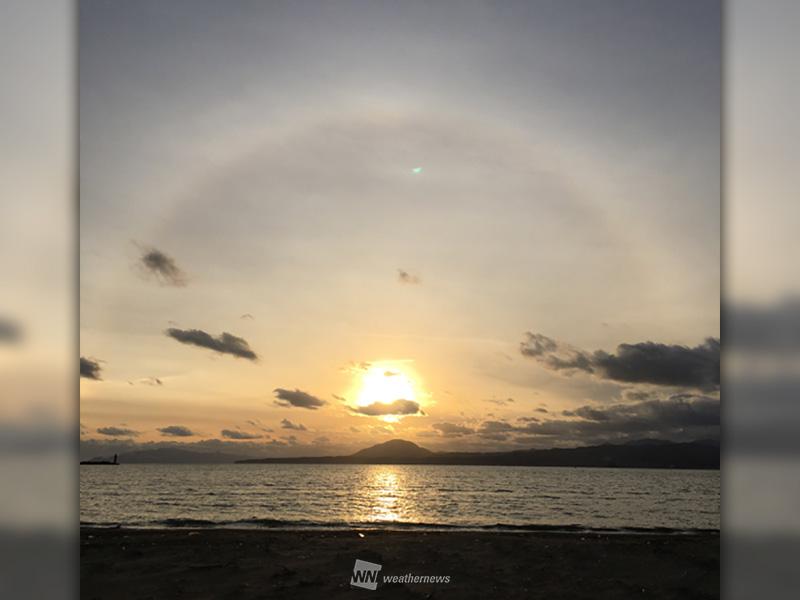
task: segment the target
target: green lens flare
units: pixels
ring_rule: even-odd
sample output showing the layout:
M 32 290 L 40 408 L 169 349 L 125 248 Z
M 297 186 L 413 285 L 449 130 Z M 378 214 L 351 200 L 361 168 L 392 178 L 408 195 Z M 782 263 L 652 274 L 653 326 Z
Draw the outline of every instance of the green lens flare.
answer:
M 422 173 L 423 169 L 422 167 L 416 167 L 412 169 L 412 171 L 414 174 L 418 174 Z

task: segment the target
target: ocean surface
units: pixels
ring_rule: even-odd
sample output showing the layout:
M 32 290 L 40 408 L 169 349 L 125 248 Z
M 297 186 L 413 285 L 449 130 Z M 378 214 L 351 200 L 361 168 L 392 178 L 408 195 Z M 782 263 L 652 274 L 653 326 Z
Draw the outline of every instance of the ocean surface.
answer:
M 310 527 L 482 528 L 533 528 L 555 526 L 562 528 L 613 529 L 663 528 L 680 530 L 719 529 L 720 471 L 527 467 L 411 465 L 327 465 L 233 464 L 229 465 L 133 465 L 80 467 L 80 504 L 82 526 L 178 527 L 183 526 L 265 527 L 305 528 Z

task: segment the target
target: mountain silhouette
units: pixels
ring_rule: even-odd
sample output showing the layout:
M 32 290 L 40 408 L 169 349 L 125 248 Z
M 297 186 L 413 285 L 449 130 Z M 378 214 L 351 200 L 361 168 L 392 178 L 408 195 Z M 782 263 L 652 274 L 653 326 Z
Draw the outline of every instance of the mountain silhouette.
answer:
M 394 439 L 389 441 L 375 445 L 357 452 L 350 456 L 355 459 L 361 459 L 369 461 L 383 459 L 426 459 L 431 457 L 434 453 L 427 449 L 423 448 L 412 442 L 400 439 Z

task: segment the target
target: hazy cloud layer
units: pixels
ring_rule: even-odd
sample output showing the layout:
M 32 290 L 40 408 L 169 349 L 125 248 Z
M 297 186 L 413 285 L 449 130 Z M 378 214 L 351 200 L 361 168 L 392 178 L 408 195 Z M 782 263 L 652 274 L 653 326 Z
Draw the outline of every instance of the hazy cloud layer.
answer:
M 214 337 L 206 332 L 201 330 L 195 329 L 184 330 L 175 328 L 170 328 L 165 331 L 166 335 L 184 344 L 197 346 L 209 349 L 222 354 L 227 354 L 253 361 L 257 360 L 257 356 L 251 349 L 246 340 L 226 332 L 223 332 L 220 336 Z
M 258 429 L 263 432 L 271 433 L 273 430 L 263 424 L 260 420 L 256 419 L 246 420 L 246 423 Z
M 100 374 L 102 370 L 99 361 L 80 356 L 80 377 L 95 380 L 101 380 Z
M 517 420 L 523 424 L 517 425 L 504 421 L 484 421 L 476 432 L 482 437 L 502 441 L 516 435 L 537 436 L 567 440 L 573 439 L 586 441 L 604 439 L 650 437 L 669 439 L 680 437 L 718 436 L 720 421 L 720 402 L 718 398 L 692 394 L 676 394 L 665 399 L 604 406 L 585 405 L 576 409 L 563 411 L 562 415 L 569 418 L 543 421 L 533 418 L 522 418 Z
M 764 305 L 742 303 L 725 306 L 723 314 L 726 334 L 726 342 L 731 349 L 753 351 L 780 352 L 800 350 L 800 296 L 788 296 L 777 302 Z
M 196 435 L 192 430 L 187 427 L 178 425 L 173 425 L 157 429 L 163 436 L 172 437 L 190 437 Z
M 145 248 L 140 259 L 140 263 L 147 274 L 163 285 L 167 285 L 181 287 L 186 285 L 187 281 L 187 276 L 177 265 L 174 259 L 158 249 L 150 247 L 151 248 Z
M 281 428 L 286 429 L 300 431 L 307 431 L 306 427 L 302 424 L 296 424 L 287 419 L 283 419 L 281 422 Z
M 499 406 L 505 406 L 514 403 L 514 399 L 509 397 L 504 399 L 496 399 L 494 398 L 485 400 L 485 402 L 495 404 Z
M 437 430 L 443 437 L 458 437 L 474 433 L 474 429 L 465 426 L 447 422 L 440 422 L 432 425 L 433 429 Z
M 547 368 L 569 374 L 580 371 L 596 375 L 601 378 L 621 382 L 710 389 L 718 388 L 720 381 L 720 341 L 715 338 L 707 338 L 704 343 L 694 347 L 647 342 L 618 345 L 616 355 L 603 351 L 587 352 L 559 342 L 541 334 L 528 332 L 527 339 L 520 344 L 520 350 L 523 355 L 534 359 Z
M 120 437 L 135 437 L 139 435 L 139 432 L 128 428 L 112 426 L 108 426 L 106 427 L 101 427 L 96 430 L 99 434 L 107 436 Z
M 315 410 L 322 406 L 328 403 L 327 402 L 312 395 L 298 389 L 292 390 L 281 388 L 275 388 L 274 393 L 277 398 L 275 404 L 284 407 L 296 407 Z
M 250 440 L 259 439 L 263 437 L 262 435 L 238 430 L 223 429 L 221 432 L 221 437 L 234 440 Z
M 398 399 L 389 403 L 375 402 L 369 405 L 352 408 L 353 412 L 370 416 L 403 415 L 422 414 L 420 407 L 418 402 L 404 399 Z
M 403 284 L 417 285 L 421 283 L 420 277 L 407 271 L 403 269 L 398 269 L 398 281 Z
M 526 427 L 517 427 L 505 421 L 490 420 L 482 423 L 477 432 L 482 438 L 498 441 L 502 441 L 508 439 L 510 433 L 517 431 L 523 431 Z

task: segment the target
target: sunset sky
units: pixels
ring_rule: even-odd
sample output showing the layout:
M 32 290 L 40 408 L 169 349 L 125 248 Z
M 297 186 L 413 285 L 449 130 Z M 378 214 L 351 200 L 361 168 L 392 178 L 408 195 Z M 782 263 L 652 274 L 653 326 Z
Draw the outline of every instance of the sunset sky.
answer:
M 718 2 L 564 1 L 508 2 L 105 2 L 84 0 L 80 5 L 81 439 L 89 449 L 166 442 L 264 455 L 348 452 L 398 436 L 432 449 L 496 449 L 569 445 L 649 437 L 696 439 L 719 434 L 720 149 L 721 23 Z

